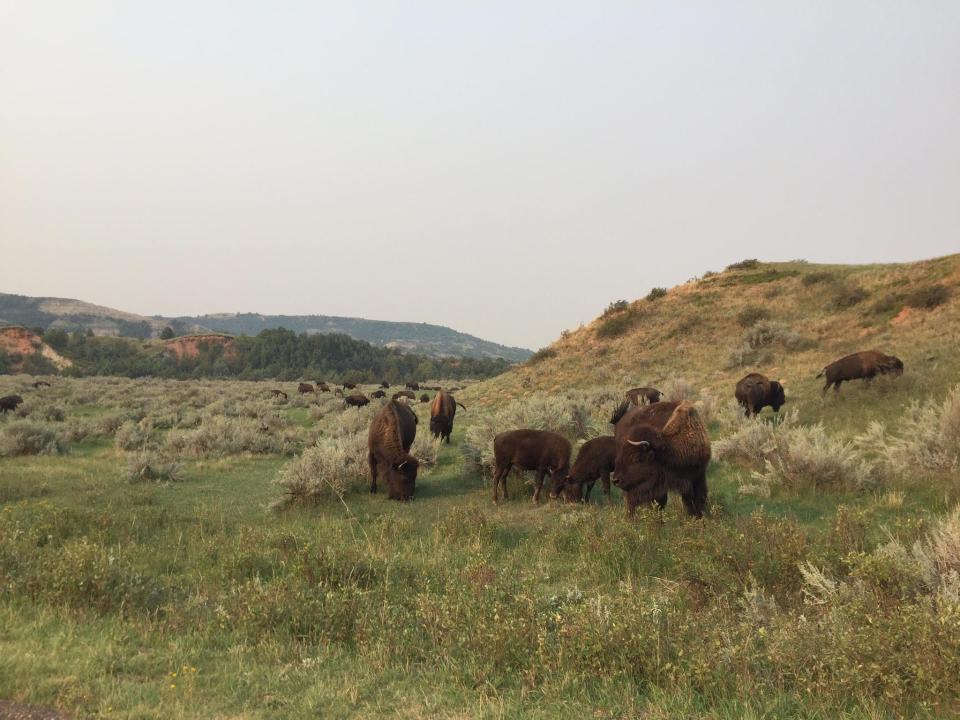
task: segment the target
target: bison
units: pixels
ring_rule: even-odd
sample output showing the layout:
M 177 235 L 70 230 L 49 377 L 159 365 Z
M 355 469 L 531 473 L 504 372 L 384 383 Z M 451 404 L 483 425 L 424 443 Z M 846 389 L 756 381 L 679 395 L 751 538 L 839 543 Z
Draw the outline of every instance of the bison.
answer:
M 568 472 L 571 450 L 570 442 L 561 435 L 548 431 L 521 429 L 501 433 L 495 436 L 493 445 L 495 461 L 495 469 L 493 481 L 493 502 L 498 503 L 498 486 L 502 480 L 504 499 L 508 499 L 507 484 L 507 475 L 513 466 L 523 470 L 536 470 L 536 485 L 532 502 L 538 503 L 545 475 L 549 475 L 552 481 L 555 476 L 565 477 Z
M 380 387 L 384 389 L 389 389 L 390 385 L 386 380 L 382 380 L 380 383 Z
M 348 389 L 352 390 L 357 388 L 356 384 L 351 382 L 345 382 L 343 383 L 343 387 L 344 389 Z
M 610 421 L 615 425 L 616 453 L 614 472 L 614 482 L 624 494 L 629 515 L 634 515 L 637 506 L 654 501 L 661 507 L 665 505 L 668 491 L 680 494 L 687 512 L 693 516 L 702 517 L 707 501 L 706 471 L 711 457 L 710 441 L 705 427 L 694 406 L 689 401 L 672 401 L 631 408 L 623 402 Z
M 298 392 L 301 394 L 311 393 L 315 391 L 315 390 L 312 384 L 300 382 L 298 386 Z
M 326 383 L 319 383 L 317 386 L 317 390 L 320 392 L 330 392 L 330 388 L 328 384 Z
M 779 381 L 772 381 L 760 373 L 750 373 L 744 377 L 736 384 L 735 395 L 737 401 L 744 409 L 747 417 L 758 414 L 764 407 L 769 406 L 776 412 L 786 403 L 785 394 L 783 386 Z
M 287 393 L 281 390 L 277 389 L 271 389 L 270 392 L 272 396 L 277 397 L 281 397 L 285 400 L 289 399 Z
M 895 376 L 901 376 L 904 368 L 902 360 L 894 356 L 890 356 L 875 350 L 855 353 L 844 357 L 826 366 L 815 378 L 826 376 L 826 383 L 822 391 L 823 395 L 833 384 L 835 392 L 839 393 L 841 382 L 859 379 L 869 382 L 877 375 L 893 374 Z
M 418 468 L 418 462 L 409 452 L 416 435 L 417 418 L 411 409 L 402 403 L 391 401 L 383 406 L 372 422 L 368 434 L 368 461 L 371 473 L 370 493 L 376 493 L 378 474 L 385 473 L 389 498 L 402 501 L 412 500 L 415 492 L 415 484 Z
M 435 438 L 440 438 L 441 442 L 445 439 L 449 445 L 457 405 L 466 410 L 465 406 L 455 400 L 452 395 L 441 390 L 434 398 L 431 407 L 430 430 Z
M 36 389 L 40 389 L 42 387 L 51 387 L 51 384 L 49 382 L 40 380 L 33 383 L 32 382 L 32 386 Z
M 663 395 L 661 391 L 651 387 L 638 387 L 627 391 L 626 396 L 630 402 L 634 405 L 652 404 L 660 401 Z
M 361 393 L 354 393 L 344 398 L 345 406 L 360 408 L 370 403 L 370 399 Z
M 554 475 L 551 494 L 555 497 L 562 493 L 568 502 L 588 502 L 593 488 L 598 478 L 602 481 L 604 494 L 609 501 L 610 495 L 610 475 L 613 471 L 616 457 L 616 440 L 614 436 L 601 436 L 588 441 L 580 448 L 575 462 L 566 476 Z
M 430 396 L 426 393 L 422 393 L 419 398 L 420 403 L 426 403 L 430 402 Z
M 407 398 L 411 400 L 415 400 L 415 396 L 413 392 L 408 390 L 403 390 L 397 392 L 393 394 L 392 399 L 397 400 L 401 398 Z
M 379 399 L 380 398 L 384 398 L 386 397 L 386 393 L 382 389 L 378 389 L 371 393 L 371 397 Z
M 0 414 L 4 414 L 9 411 L 15 411 L 18 406 L 24 402 L 22 396 L 14 394 L 9 396 L 0 397 Z
M 406 388 L 410 390 L 419 391 L 420 389 L 420 385 L 416 382 L 407 382 L 405 386 Z

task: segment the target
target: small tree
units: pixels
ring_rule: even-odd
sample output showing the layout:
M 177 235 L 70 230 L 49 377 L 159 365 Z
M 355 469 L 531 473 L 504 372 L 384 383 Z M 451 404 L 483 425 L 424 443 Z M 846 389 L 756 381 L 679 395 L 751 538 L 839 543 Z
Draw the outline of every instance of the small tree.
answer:
M 167 325 L 169 326 L 164 327 L 160 334 L 160 338 L 164 340 L 168 340 L 175 337 L 175 333 L 171 326 Z

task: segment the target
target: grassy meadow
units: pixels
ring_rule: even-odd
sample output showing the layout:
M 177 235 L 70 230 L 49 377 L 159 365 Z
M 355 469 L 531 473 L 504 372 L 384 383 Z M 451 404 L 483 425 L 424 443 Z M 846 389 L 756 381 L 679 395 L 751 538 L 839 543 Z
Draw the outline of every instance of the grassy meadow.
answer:
M 427 437 L 428 405 L 417 403 L 420 471 L 415 502 L 402 505 L 368 493 L 364 435 L 379 401 L 357 411 L 331 395 L 297 396 L 295 383 L 48 378 L 53 387 L 33 390 L 31 376 L 0 376 L 0 395 L 20 391 L 26 404 L 0 419 L 0 698 L 56 707 L 75 717 L 138 718 L 400 717 L 405 718 L 935 718 L 960 716 L 960 306 L 960 257 L 905 266 L 828 268 L 800 263 L 745 265 L 621 307 L 562 338 L 523 367 L 462 389 L 452 444 L 439 447 Z M 703 521 L 686 518 L 678 497 L 628 520 L 616 488 L 609 503 L 596 486 L 591 505 L 531 504 L 530 476 L 510 476 L 511 500 L 490 503 L 491 441 L 496 432 L 523 426 L 557 430 L 576 443 L 612 431 L 606 420 L 628 387 L 648 384 L 695 403 L 711 431 L 710 512 Z M 821 397 L 817 371 L 846 352 L 875 347 L 904 358 L 903 377 L 845 384 L 839 396 Z M 788 403 L 778 416 L 745 420 L 733 403 L 733 383 L 752 368 L 786 380 Z M 275 386 L 289 392 L 289 400 L 270 397 Z

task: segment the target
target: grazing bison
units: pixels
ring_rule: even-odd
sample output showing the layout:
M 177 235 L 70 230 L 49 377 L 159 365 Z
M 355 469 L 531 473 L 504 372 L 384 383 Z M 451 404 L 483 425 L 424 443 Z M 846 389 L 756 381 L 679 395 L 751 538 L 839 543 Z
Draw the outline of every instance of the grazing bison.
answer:
M 0 397 L 0 413 L 4 414 L 9 411 L 15 411 L 18 406 L 23 403 L 23 398 L 18 395 L 14 394 L 9 396 Z
M 406 388 L 410 390 L 419 391 L 420 389 L 420 385 L 416 382 L 407 382 L 405 386 Z
M 390 385 L 386 380 L 382 380 L 380 384 L 380 387 L 384 389 L 389 389 Z
M 389 499 L 405 501 L 413 499 L 418 465 L 418 461 L 408 452 L 416 436 L 417 418 L 411 409 L 402 403 L 391 401 L 383 406 L 372 422 L 368 434 L 368 461 L 371 473 L 370 493 L 376 493 L 378 474 L 385 473 Z
M 343 387 L 344 389 L 348 389 L 352 390 L 357 388 L 356 384 L 351 382 L 345 382 L 343 383 Z
M 382 389 L 378 389 L 371 393 L 371 397 L 373 398 L 377 398 L 377 399 L 386 397 L 386 393 Z
M 315 391 L 313 385 L 306 383 L 299 383 L 298 388 L 298 392 L 301 394 L 311 393 Z
M 707 431 L 694 406 L 689 401 L 672 401 L 631 408 L 626 402 L 618 408 L 611 421 L 615 425 L 616 453 L 613 482 L 623 491 L 629 515 L 633 515 L 637 506 L 654 501 L 661 507 L 665 504 L 668 491 L 679 493 L 689 514 L 701 518 L 707 502 L 706 470 L 711 456 L 710 440 Z
M 661 391 L 651 387 L 638 387 L 627 391 L 626 396 L 631 404 L 639 406 L 645 404 L 652 404 L 660 401 L 663 395 Z
M 892 374 L 896 376 L 902 375 L 904 367 L 902 361 L 894 356 L 890 356 L 875 350 L 855 353 L 842 358 L 826 366 L 815 378 L 826 376 L 826 383 L 822 391 L 823 395 L 833 384 L 835 392 L 839 392 L 841 383 L 848 380 L 862 379 L 867 383 L 877 375 Z
M 493 483 L 493 502 L 498 503 L 498 486 L 502 480 L 504 499 L 508 499 L 507 486 L 507 476 L 512 467 L 536 471 L 536 485 L 532 502 L 538 503 L 545 475 L 565 477 L 568 472 L 571 450 L 570 442 L 561 435 L 548 431 L 521 429 L 500 433 L 494 439 L 495 469 Z
M 285 400 L 289 399 L 287 393 L 281 390 L 277 389 L 271 389 L 270 392 L 274 397 L 281 397 Z
M 770 406 L 776 413 L 786 402 L 783 385 L 777 381 L 771 381 L 765 376 L 759 373 L 750 373 L 741 379 L 737 384 L 735 390 L 736 401 L 744 408 L 747 417 L 758 414 L 763 407 Z
M 401 398 L 407 398 L 411 400 L 415 400 L 415 396 L 413 392 L 408 390 L 403 390 L 397 392 L 393 394 L 392 399 L 397 400 Z
M 551 495 L 555 497 L 562 493 L 568 502 L 588 502 L 593 488 L 598 478 L 602 481 L 604 494 L 609 501 L 610 495 L 610 475 L 613 471 L 616 457 L 616 440 L 614 436 L 601 436 L 588 441 L 580 448 L 575 462 L 566 476 L 554 475 Z
M 441 390 L 434 398 L 431 407 L 430 430 L 435 438 L 439 437 L 442 442 L 444 437 L 449 445 L 457 405 L 466 410 L 465 406 L 455 400 L 452 395 Z
M 355 407 L 360 408 L 370 403 L 370 399 L 361 393 L 354 393 L 344 398 L 345 406 Z
M 330 388 L 328 384 L 326 383 L 319 383 L 317 386 L 317 390 L 320 392 L 330 392 Z
M 422 393 L 419 398 L 420 403 L 426 403 L 430 402 L 430 396 L 426 393 Z
M 32 386 L 36 389 L 38 389 L 42 387 L 51 387 L 51 384 L 49 382 L 40 380 L 33 383 L 32 382 Z

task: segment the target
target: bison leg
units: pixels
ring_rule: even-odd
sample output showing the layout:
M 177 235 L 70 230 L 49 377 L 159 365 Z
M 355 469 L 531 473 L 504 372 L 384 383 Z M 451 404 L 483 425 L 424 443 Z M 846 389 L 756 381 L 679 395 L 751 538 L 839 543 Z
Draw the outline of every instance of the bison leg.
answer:
M 682 495 L 683 502 L 688 514 L 694 517 L 702 518 L 707 500 L 707 488 L 705 474 L 695 479 L 692 484 L 689 492 Z
M 371 480 L 370 493 L 377 493 L 377 463 L 376 458 L 373 453 L 368 453 L 368 462 L 371 473 Z
M 608 504 L 610 502 L 611 486 L 610 473 L 608 472 L 601 475 L 601 480 L 603 487 L 603 493 Z
M 508 498 L 506 477 L 510 469 L 510 463 L 502 467 L 496 465 L 493 482 L 493 501 L 496 505 L 498 501 L 498 487 L 501 481 L 503 482 L 503 496 L 506 501 Z
M 636 515 L 637 499 L 633 493 L 627 493 L 624 497 L 627 510 L 627 514 L 628 518 L 632 518 Z
M 668 499 L 668 494 L 664 493 L 663 495 L 656 498 L 654 498 L 654 502 L 657 507 L 657 509 L 662 511 L 666 506 Z
M 585 503 L 589 504 L 593 488 L 596 482 L 596 478 L 584 482 L 583 486 L 582 495 L 581 501 Z
M 546 468 L 538 468 L 535 479 L 536 483 L 532 502 L 538 505 L 546 471 Z

